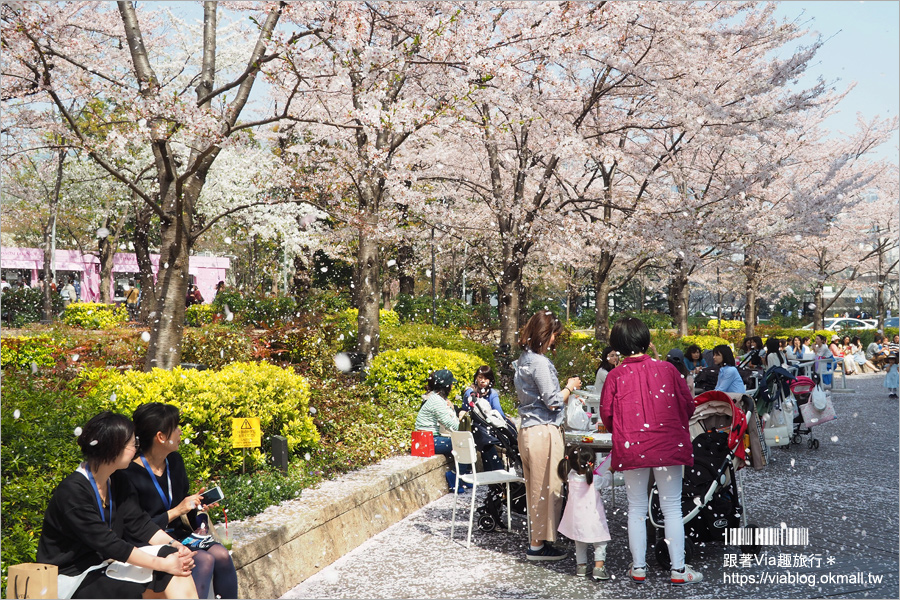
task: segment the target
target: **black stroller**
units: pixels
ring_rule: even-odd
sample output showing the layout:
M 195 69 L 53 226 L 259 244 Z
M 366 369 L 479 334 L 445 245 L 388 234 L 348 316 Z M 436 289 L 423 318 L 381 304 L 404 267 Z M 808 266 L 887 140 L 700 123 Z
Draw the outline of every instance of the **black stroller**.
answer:
M 516 425 L 507 417 L 503 416 L 492 410 L 486 400 L 481 399 L 476 401 L 469 413 L 472 419 L 472 432 L 476 447 L 482 453 L 492 445 L 501 456 L 502 468 L 522 474 L 522 465 L 518 447 Z M 504 522 L 503 511 L 506 504 L 506 484 L 488 485 L 488 492 L 484 504 L 476 508 L 476 519 L 480 529 L 488 532 L 493 531 Z M 526 513 L 525 485 L 521 483 L 512 483 L 510 487 L 510 504 L 512 512 L 523 515 Z
M 694 398 L 696 407 L 690 423 L 694 460 L 693 466 L 685 468 L 682 489 L 682 511 L 685 528 L 685 561 L 690 562 L 693 556 L 693 543 L 718 541 L 727 542 L 727 531 L 743 526 L 753 530 L 757 526 L 749 523 L 741 481 L 741 470 L 748 460 L 744 443 L 748 425 L 746 413 L 754 409 L 752 400 L 745 395 L 741 407 L 726 393 L 711 390 Z M 654 482 L 651 492 L 649 506 L 649 525 L 658 532 L 653 534 L 657 561 L 665 570 L 671 566 L 667 542 L 657 535 L 665 526 L 658 490 Z M 741 553 L 754 554 L 759 553 L 759 546 L 749 543 L 740 545 Z

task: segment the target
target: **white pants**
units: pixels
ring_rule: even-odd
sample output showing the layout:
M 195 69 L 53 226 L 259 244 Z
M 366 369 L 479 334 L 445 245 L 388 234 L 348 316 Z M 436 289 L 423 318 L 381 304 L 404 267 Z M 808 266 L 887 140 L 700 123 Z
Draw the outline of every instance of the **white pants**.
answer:
M 585 542 L 575 541 L 576 559 L 576 563 L 580 565 L 587 564 L 587 556 L 589 543 Z M 605 562 L 606 550 L 608 542 L 598 542 L 593 543 L 594 549 L 594 562 Z
M 682 494 L 682 466 L 654 467 L 654 474 L 665 524 L 665 540 L 668 546 L 672 569 L 682 569 L 684 565 L 684 530 L 681 500 Z M 628 527 L 629 547 L 632 555 L 633 565 L 640 567 L 646 565 L 647 532 L 645 523 L 648 513 L 649 492 L 648 488 L 650 468 L 623 471 L 625 481 L 628 504 Z

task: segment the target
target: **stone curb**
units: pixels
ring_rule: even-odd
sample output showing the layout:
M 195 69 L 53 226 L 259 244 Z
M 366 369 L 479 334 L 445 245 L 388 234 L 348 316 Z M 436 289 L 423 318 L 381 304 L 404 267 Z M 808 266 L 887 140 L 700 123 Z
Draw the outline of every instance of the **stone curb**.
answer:
M 262 513 L 243 521 L 230 524 L 229 529 L 234 541 L 233 559 L 238 572 L 239 598 L 277 598 L 378 533 L 447 493 L 445 473 L 449 466 L 448 458 L 439 455 L 429 458 L 398 456 L 303 491 L 301 497 L 267 509 Z

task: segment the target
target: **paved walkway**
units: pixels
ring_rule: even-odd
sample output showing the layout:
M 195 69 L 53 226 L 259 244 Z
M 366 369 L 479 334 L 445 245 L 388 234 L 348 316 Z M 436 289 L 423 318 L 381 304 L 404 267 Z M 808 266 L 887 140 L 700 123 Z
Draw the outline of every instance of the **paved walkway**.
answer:
M 674 588 L 648 554 L 651 570 L 646 584 L 637 586 L 623 576 L 631 561 L 627 543 L 624 488 L 618 489 L 615 510 L 606 501 L 613 537 L 606 560 L 615 579 L 601 584 L 575 577 L 574 544 L 565 540 L 571 557 L 556 563 L 532 563 L 524 560 L 526 544 L 523 520 L 514 521 L 514 532 L 483 533 L 476 528 L 471 549 L 465 549 L 465 519 L 457 529 L 455 542 L 449 540 L 453 496 L 448 494 L 373 538 L 343 558 L 289 591 L 284 598 L 814 598 L 898 598 L 898 583 L 898 531 L 900 462 L 898 458 L 898 401 L 888 399 L 882 384 L 883 374 L 848 376 L 846 385 L 856 393 L 833 395 L 838 420 L 820 426 L 815 433 L 822 446 L 814 451 L 804 445 L 772 450 L 773 462 L 762 472 L 745 471 L 745 499 L 751 520 L 765 527 L 789 526 L 810 529 L 808 546 L 767 546 L 761 555 L 766 564 L 741 565 L 740 550 L 718 543 L 699 548 L 692 564 L 706 576 L 702 584 Z M 458 518 L 466 519 L 468 505 L 461 505 Z M 727 566 L 732 559 L 738 566 Z

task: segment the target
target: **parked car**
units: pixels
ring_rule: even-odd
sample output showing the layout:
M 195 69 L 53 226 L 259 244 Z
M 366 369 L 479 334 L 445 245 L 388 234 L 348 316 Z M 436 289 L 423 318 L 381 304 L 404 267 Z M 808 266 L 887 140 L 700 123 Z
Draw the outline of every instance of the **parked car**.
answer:
M 890 327 L 897 328 L 900 324 L 900 317 L 893 317 L 885 319 L 885 324 L 884 322 L 885 327 Z
M 824 320 L 824 329 L 832 331 L 836 331 L 844 329 L 875 329 L 876 327 L 867 322 L 860 319 L 850 318 L 832 318 Z M 813 322 L 803 327 L 803 329 L 813 330 Z

